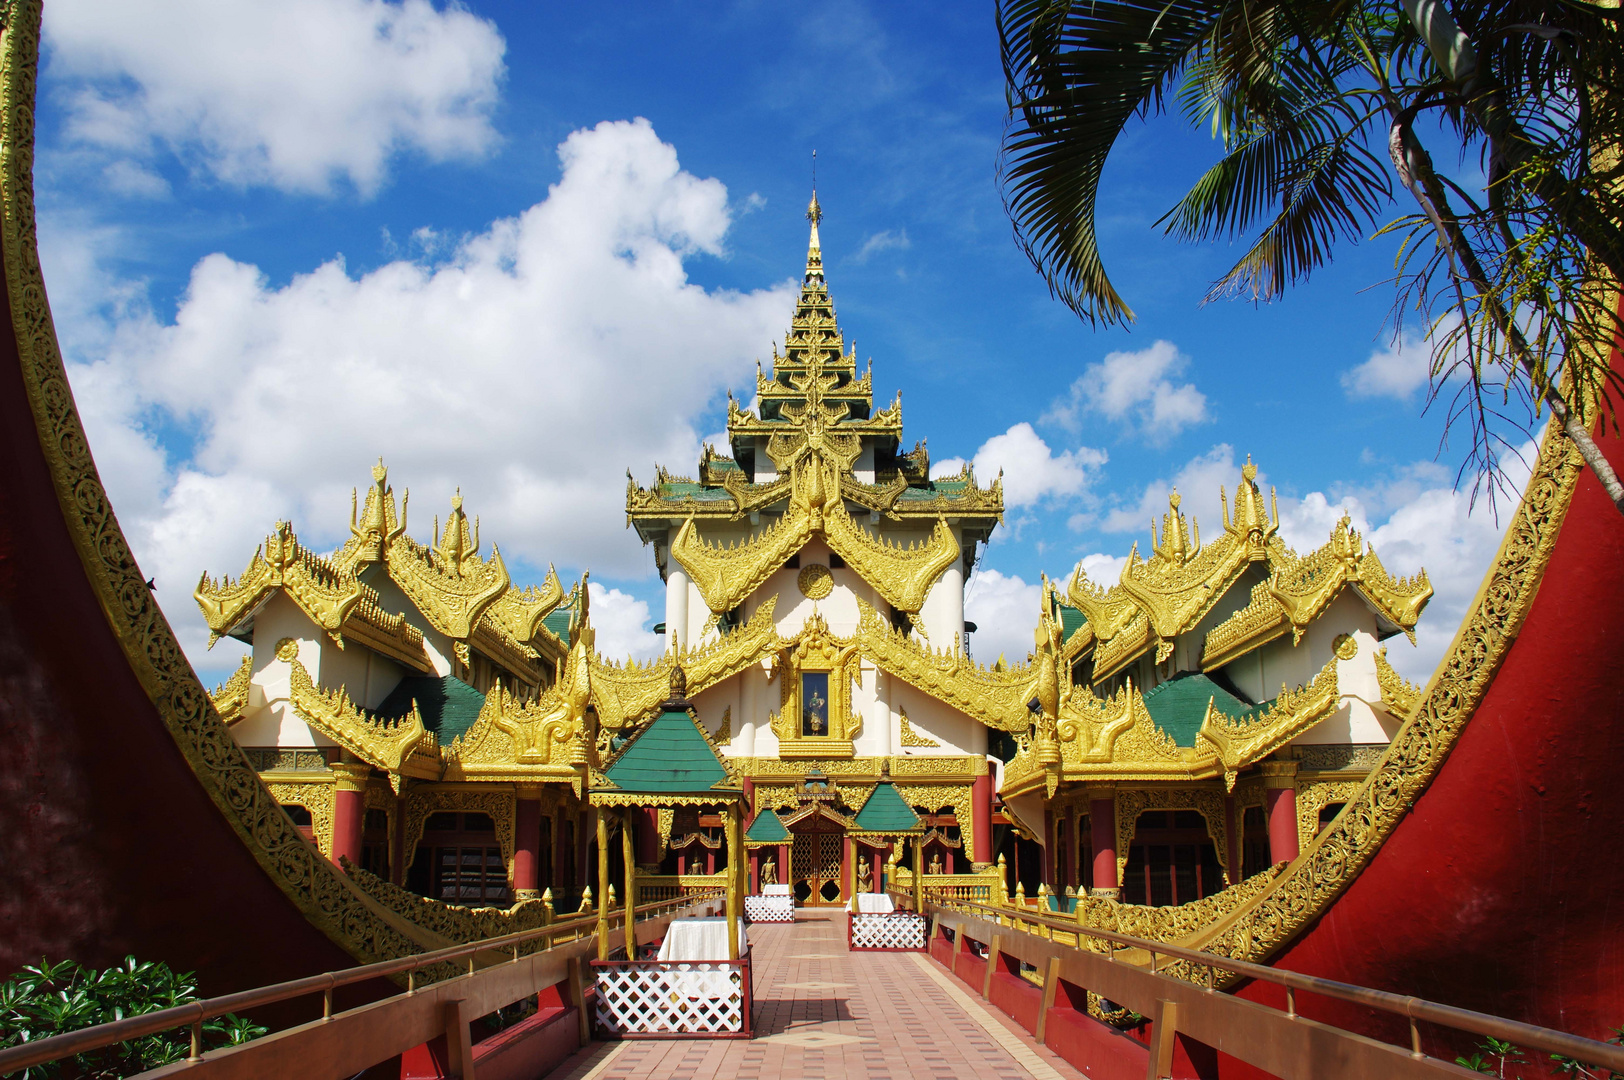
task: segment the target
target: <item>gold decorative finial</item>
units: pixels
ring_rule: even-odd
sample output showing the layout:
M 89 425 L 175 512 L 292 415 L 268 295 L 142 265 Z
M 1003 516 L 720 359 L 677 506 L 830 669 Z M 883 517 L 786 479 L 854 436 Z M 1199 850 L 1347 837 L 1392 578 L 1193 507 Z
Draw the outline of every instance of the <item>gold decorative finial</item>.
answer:
M 821 207 L 814 190 L 806 212 L 806 216 L 815 231 L 822 218 Z
M 372 477 L 375 483 L 382 484 L 387 476 L 387 469 L 384 464 L 381 455 L 378 462 L 371 470 Z
M 1258 469 L 1252 462 L 1250 454 L 1248 454 L 1247 460 L 1242 471 L 1243 479 L 1249 484 L 1254 481 L 1258 473 Z

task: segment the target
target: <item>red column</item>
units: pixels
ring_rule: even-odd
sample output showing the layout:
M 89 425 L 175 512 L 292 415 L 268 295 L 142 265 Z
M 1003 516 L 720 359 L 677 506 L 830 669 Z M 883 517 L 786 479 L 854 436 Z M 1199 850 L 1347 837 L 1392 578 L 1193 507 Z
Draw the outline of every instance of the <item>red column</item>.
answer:
M 541 840 L 541 804 L 538 797 L 539 789 L 532 785 L 520 785 L 516 807 L 515 832 L 515 848 L 513 866 L 513 891 L 515 901 L 539 899 L 538 869 Z
M 636 858 L 639 868 L 649 873 L 657 873 L 662 856 L 658 827 L 658 810 L 654 808 L 640 808 L 634 832 L 636 844 Z
M 854 841 L 848 836 L 843 838 L 842 858 L 840 884 L 842 899 L 849 901 L 851 894 L 855 892 L 855 879 L 856 875 Z
M 992 842 L 992 776 L 984 771 L 972 784 L 972 851 L 968 853 L 974 870 L 979 871 L 991 866 L 995 858 Z
M 395 799 L 395 812 L 393 816 L 393 829 L 390 839 L 391 850 L 390 863 L 390 879 L 393 884 L 403 887 L 408 867 L 416 852 L 405 852 L 405 829 L 407 813 L 407 800 L 404 794 L 406 781 L 402 782 L 402 794 Z
M 1264 779 L 1271 863 L 1289 862 L 1296 858 L 1299 852 L 1296 800 L 1296 761 L 1264 761 L 1260 766 Z
M 790 869 L 790 845 L 781 843 L 778 847 L 778 864 L 776 870 L 778 884 L 791 884 Z
M 760 877 L 760 849 L 750 849 L 749 858 L 749 875 L 748 892 L 752 895 L 760 895 L 759 881 Z
M 885 854 L 883 849 L 875 848 L 872 851 L 872 887 L 875 892 L 883 893 L 887 889 L 884 880 L 884 862 Z
M 1120 893 L 1117 872 L 1115 805 L 1115 790 L 1104 789 L 1089 791 L 1094 887 L 1093 894 L 1115 898 Z
M 362 763 L 350 762 L 338 762 L 331 766 L 335 779 L 332 848 L 329 856 L 336 865 L 342 857 L 359 867 L 362 859 L 364 820 L 365 814 L 365 793 L 370 767 Z

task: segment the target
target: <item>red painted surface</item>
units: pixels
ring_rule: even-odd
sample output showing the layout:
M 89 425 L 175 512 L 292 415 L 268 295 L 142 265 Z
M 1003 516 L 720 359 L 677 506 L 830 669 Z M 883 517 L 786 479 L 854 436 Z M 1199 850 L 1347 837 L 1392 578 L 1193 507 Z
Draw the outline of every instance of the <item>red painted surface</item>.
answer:
M 993 1005 L 1015 1020 L 1029 1032 L 1035 1032 L 1043 995 L 1040 989 L 1019 975 L 1019 962 L 1007 957 L 1000 957 L 994 971 L 988 998 Z
M 1274 961 L 1281 967 L 1440 1001 L 1599 1038 L 1624 1021 L 1624 839 L 1624 787 L 1617 775 L 1624 754 L 1624 521 L 1589 473 L 1584 472 L 1530 613 L 1487 694 L 1439 773 L 1364 872 L 1305 934 Z M 1303 1014 L 1401 1040 L 1403 1027 L 1361 1010 L 1303 996 L 1298 1003 Z M 1601 445 L 1614 463 L 1624 461 L 1618 438 L 1602 437 Z M 1246 997 L 1274 1001 L 1270 987 L 1243 990 Z M 1429 1031 L 1427 1048 L 1453 1056 Z
M 47 957 L 104 966 L 129 954 L 197 972 L 201 992 L 208 996 L 354 965 L 352 958 L 311 925 L 263 871 L 196 779 L 126 660 L 76 552 L 50 479 L 25 393 L 14 338 L 0 332 L 0 521 L 0 722 L 7 762 L 0 774 L 0 938 L 0 975 Z M 319 997 L 266 1016 L 269 1022 L 309 1020 L 320 1013 Z M 340 991 L 341 1007 L 372 999 L 388 987 L 379 984 Z M 0 291 L 0 326 L 12 326 L 8 298 Z M 151 596 L 134 596 L 130 603 L 151 604 Z
M 365 810 L 364 793 L 337 787 L 334 794 L 332 860 L 337 865 L 342 858 L 355 865 L 362 863 L 364 818 Z
M 1093 879 L 1095 888 L 1118 888 L 1117 871 L 1115 805 L 1113 799 L 1097 799 L 1090 802 L 1091 839 L 1093 852 Z
M 985 771 L 972 783 L 972 840 L 977 856 L 984 861 L 991 862 L 993 858 L 992 835 L 992 777 Z
M 515 846 L 512 877 L 514 890 L 536 890 L 538 886 L 538 867 L 541 837 L 541 805 L 539 800 L 522 798 L 516 801 L 515 824 Z
M 1271 863 L 1291 862 L 1299 853 L 1299 842 L 1296 803 L 1296 793 L 1294 788 L 1270 788 L 1265 791 L 1265 795 Z

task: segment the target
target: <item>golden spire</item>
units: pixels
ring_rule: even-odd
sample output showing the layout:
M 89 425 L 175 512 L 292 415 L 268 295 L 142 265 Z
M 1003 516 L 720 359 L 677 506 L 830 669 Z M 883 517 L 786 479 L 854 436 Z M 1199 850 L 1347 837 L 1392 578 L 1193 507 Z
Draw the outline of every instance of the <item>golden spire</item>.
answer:
M 810 223 L 810 232 L 806 274 L 809 278 L 815 276 L 822 278 L 821 244 L 818 227 L 822 217 L 822 211 L 814 189 L 813 193 L 806 212 L 806 216 Z

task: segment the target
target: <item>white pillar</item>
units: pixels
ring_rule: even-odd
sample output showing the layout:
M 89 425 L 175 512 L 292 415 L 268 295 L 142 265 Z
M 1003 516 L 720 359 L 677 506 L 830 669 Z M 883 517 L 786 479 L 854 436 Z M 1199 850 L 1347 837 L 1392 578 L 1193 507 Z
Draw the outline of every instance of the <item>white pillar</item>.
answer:
M 683 645 L 689 644 L 687 627 L 690 586 L 688 575 L 673 558 L 667 571 L 666 628 L 668 649 L 677 649 L 679 642 Z
M 893 737 L 893 722 L 888 702 L 889 694 L 889 676 L 883 671 L 875 667 L 872 673 L 875 701 L 873 708 L 873 716 L 874 734 L 878 736 L 875 753 L 880 756 L 889 756 L 895 753 Z
M 761 691 L 765 680 L 759 664 L 752 664 L 739 674 L 741 700 L 735 745 L 740 756 L 751 757 L 756 756 L 756 729 L 761 703 Z

